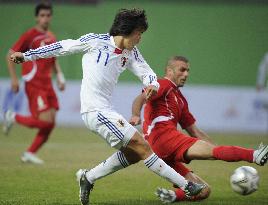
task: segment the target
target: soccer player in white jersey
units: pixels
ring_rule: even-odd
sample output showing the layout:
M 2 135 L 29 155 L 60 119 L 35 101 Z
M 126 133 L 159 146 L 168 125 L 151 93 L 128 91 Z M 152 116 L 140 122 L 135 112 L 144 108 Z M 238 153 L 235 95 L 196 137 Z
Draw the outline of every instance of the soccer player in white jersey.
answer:
M 256 101 L 258 106 L 258 108 L 262 108 L 260 110 L 262 113 L 264 109 L 267 113 L 268 111 L 268 94 L 267 90 L 268 68 L 268 52 L 264 54 L 264 56 L 261 61 L 258 68 L 256 83 L 256 88 L 257 92 L 258 92 Z
M 267 82 L 268 72 L 268 51 L 264 56 L 259 65 L 257 76 L 256 85 L 256 89 L 259 91 L 264 90 Z
M 111 98 L 113 90 L 118 80 L 119 75 L 127 68 L 140 78 L 144 85 L 147 99 L 156 94 L 159 87 L 156 75 L 143 58 L 136 46 L 140 42 L 142 33 L 146 31 L 148 27 L 145 11 L 137 9 L 121 9 L 116 15 L 109 34 L 95 34 L 91 33 L 83 36 L 76 40 L 64 40 L 56 43 L 23 53 L 14 53 L 11 57 L 12 61 L 18 63 L 34 60 L 40 58 L 46 58 L 82 52 L 84 53 L 82 60 L 83 76 L 80 95 L 81 97 L 81 114 L 87 128 L 97 133 L 111 146 L 119 150 L 103 162 L 90 170 L 84 169 L 79 170 L 76 174 L 79 182 L 80 190 L 80 200 L 83 205 L 89 204 L 89 195 L 95 181 L 103 177 L 113 173 L 139 161 L 143 160 L 147 168 L 152 171 L 180 187 L 190 197 L 199 194 L 206 185 L 189 182 L 180 175 L 155 154 L 139 132 L 125 119 L 113 109 L 111 102 Z

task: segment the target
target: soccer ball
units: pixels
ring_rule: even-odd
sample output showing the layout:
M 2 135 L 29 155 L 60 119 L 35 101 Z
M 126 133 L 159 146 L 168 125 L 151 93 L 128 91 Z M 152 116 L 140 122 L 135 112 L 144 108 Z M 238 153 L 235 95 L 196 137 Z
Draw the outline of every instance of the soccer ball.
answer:
M 233 190 L 234 191 L 239 194 L 242 195 L 248 195 L 254 192 L 258 189 L 259 181 L 259 176 L 257 170 L 252 167 L 248 166 L 242 166 L 238 168 L 237 168 L 231 176 L 230 179 L 230 183 Z

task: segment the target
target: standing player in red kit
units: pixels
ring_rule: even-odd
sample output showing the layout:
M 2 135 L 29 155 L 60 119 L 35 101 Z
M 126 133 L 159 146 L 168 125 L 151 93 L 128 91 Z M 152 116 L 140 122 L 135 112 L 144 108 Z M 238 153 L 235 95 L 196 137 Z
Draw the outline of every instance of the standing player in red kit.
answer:
M 143 105 L 145 102 L 144 115 L 143 132 L 146 140 L 147 140 L 155 153 L 174 169 L 188 180 L 198 183 L 208 184 L 181 163 L 188 163 L 192 160 L 197 159 L 201 160 L 212 159 L 221 160 L 229 162 L 240 161 L 245 161 L 263 166 L 267 162 L 268 154 L 268 146 L 260 145 L 259 149 L 255 150 L 234 146 L 218 146 L 213 143 L 207 134 L 198 128 L 195 124 L 195 119 L 189 110 L 187 101 L 178 88 L 183 87 L 189 74 L 189 62 L 185 57 L 179 56 L 175 56 L 170 58 L 165 69 L 165 77 L 158 80 L 160 87 L 156 96 L 146 102 L 145 96 L 143 93 L 136 97 L 133 103 L 132 110 L 132 116 L 130 120 L 130 124 L 137 125 L 140 123 L 140 113 Z M 156 193 L 163 202 L 172 202 L 186 200 L 200 200 L 208 197 L 210 192 L 209 185 L 202 193 L 195 197 L 187 198 L 181 189 L 169 190 L 162 188 L 158 188 Z M 176 129 L 178 122 L 182 128 L 186 130 L 189 135 L 185 135 L 182 131 Z
M 30 128 L 37 128 L 38 130 L 37 134 L 32 143 L 25 153 L 22 155 L 21 160 L 24 162 L 29 162 L 42 165 L 43 161 L 36 156 L 36 153 L 47 140 L 55 125 L 55 119 L 56 113 L 59 108 L 58 100 L 52 85 L 52 70 L 57 74 L 57 84 L 60 90 L 63 91 L 65 87 L 65 82 L 64 77 L 56 58 L 50 58 L 48 59 L 41 59 L 31 62 L 26 62 L 22 64 L 22 77 L 25 83 L 25 91 L 27 96 L 31 115 L 29 116 L 24 116 L 13 112 L 9 109 L 4 115 L 4 125 L 3 130 L 6 135 L 9 132 L 11 127 L 14 122 Z M 12 53 L 17 52 L 24 52 L 30 49 L 34 49 L 44 45 L 55 43 L 56 39 L 53 33 L 48 30 L 52 17 L 53 10 L 50 4 L 41 3 L 35 7 L 36 26 L 25 32 L 9 51 L 7 58 L 7 63 L 11 79 L 11 88 L 14 93 L 19 92 L 19 82 L 15 70 L 15 64 L 9 60 Z

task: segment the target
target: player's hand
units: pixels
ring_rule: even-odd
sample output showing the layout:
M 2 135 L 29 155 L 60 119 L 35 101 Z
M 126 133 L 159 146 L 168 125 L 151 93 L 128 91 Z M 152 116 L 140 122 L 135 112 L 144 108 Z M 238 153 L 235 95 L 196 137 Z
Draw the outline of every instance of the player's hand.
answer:
M 11 54 L 10 59 L 12 62 L 19 64 L 24 62 L 25 61 L 24 58 L 23 53 L 19 52 L 13 52 L 15 53 Z
M 65 83 L 59 82 L 60 81 L 57 82 L 58 88 L 60 91 L 64 91 L 65 89 Z
M 19 81 L 16 79 L 12 79 L 11 82 L 11 89 L 14 93 L 18 93 L 19 91 Z
M 256 88 L 257 92 L 259 92 L 265 89 L 263 88 L 265 87 L 258 85 L 257 85 Z
M 158 88 L 156 86 L 150 85 L 148 86 L 147 86 L 145 90 L 146 100 L 148 100 L 153 96 L 157 94 Z
M 136 126 L 140 124 L 141 124 L 141 120 L 140 116 L 136 116 L 134 115 L 130 118 L 129 122 L 131 125 Z
M 66 83 L 64 75 L 62 72 L 58 72 L 60 73 L 57 73 L 57 84 L 60 91 L 64 91 L 65 89 L 65 81 Z

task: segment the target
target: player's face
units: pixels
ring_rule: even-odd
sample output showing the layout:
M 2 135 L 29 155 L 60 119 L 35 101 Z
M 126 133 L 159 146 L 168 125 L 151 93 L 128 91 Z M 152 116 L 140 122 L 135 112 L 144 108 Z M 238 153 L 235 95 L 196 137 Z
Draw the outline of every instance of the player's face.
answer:
M 189 73 L 189 64 L 185 62 L 181 61 L 175 61 L 173 65 L 173 73 L 172 75 L 173 79 L 172 81 L 179 87 L 183 87 L 188 77 Z
M 36 21 L 38 25 L 44 29 L 48 29 L 50 22 L 52 18 L 52 14 L 50 10 L 48 9 L 41 9 L 38 14 L 36 18 Z
M 143 31 L 137 30 L 136 30 L 132 32 L 129 36 L 125 37 L 124 45 L 124 49 L 125 48 L 129 50 L 132 50 L 134 47 L 135 46 L 141 41 L 141 37 L 143 33 Z

